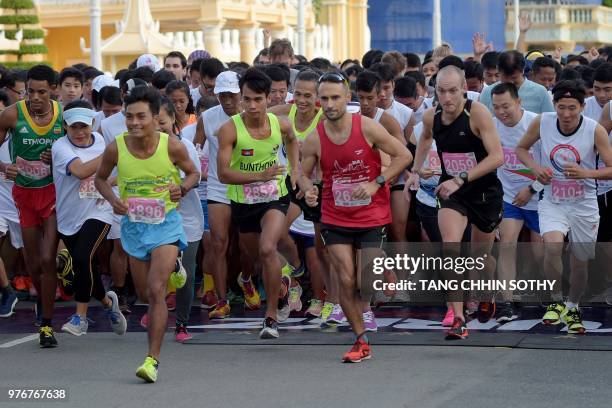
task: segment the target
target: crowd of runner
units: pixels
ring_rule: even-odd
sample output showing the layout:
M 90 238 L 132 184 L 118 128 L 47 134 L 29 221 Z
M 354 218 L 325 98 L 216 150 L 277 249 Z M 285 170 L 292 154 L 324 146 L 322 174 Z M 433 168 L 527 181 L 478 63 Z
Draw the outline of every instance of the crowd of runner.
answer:
M 488 248 L 495 242 L 593 243 L 610 241 L 612 230 L 612 152 L 609 135 L 612 130 L 612 46 L 562 58 L 559 52 L 492 51 L 481 34 L 474 35 L 474 56 L 456 56 L 447 43 L 424 55 L 376 50 L 336 66 L 322 57 L 309 61 L 295 54 L 289 40 L 276 39 L 252 63 L 225 63 L 203 51 L 169 53 L 160 65 L 156 56 L 143 55 L 113 76 L 81 63 L 59 71 L 40 64 L 25 71 L 0 70 L 0 246 L 7 235 L 19 258 L 8 275 L 0 259 L 1 318 L 13 315 L 19 287 L 30 279 L 35 300 L 34 315 L 42 348 L 57 347 L 53 319 L 55 298 L 74 299 L 77 308 L 60 330 L 78 336 L 88 333 L 87 310 L 92 298 L 100 302 L 114 333 L 126 333 L 126 316 L 136 298 L 149 306 L 139 323 L 148 330 L 148 355 L 136 374 L 147 382 L 156 382 L 161 345 L 170 311 L 176 314 L 175 340 L 181 342 L 192 339 L 187 328 L 193 304 L 207 310 L 209 320 L 231 317 L 230 302 L 240 296 L 246 310 L 265 309 L 260 338 L 279 338 L 278 324 L 295 312 L 320 319 L 321 328 L 349 323 L 357 339 L 342 360 L 353 363 L 372 357 L 367 334 L 378 329 L 371 305 L 404 300 L 405 292 L 382 291 L 370 299 L 362 297 L 357 278 L 358 258 L 381 255 L 384 242 L 473 242 Z M 579 306 L 593 252 L 589 246 L 572 251 L 571 286 L 566 294 L 558 283 L 542 318 L 543 324 L 566 324 L 570 333 L 585 334 Z M 509 322 L 519 317 L 510 291 L 474 304 L 465 293 L 447 293 L 446 339 L 467 339 L 466 316 L 473 313 L 481 321 Z M 558 246 L 545 246 L 541 265 L 547 276 L 561 276 L 563 265 Z M 497 257 L 498 276 L 516 277 L 515 253 L 504 251 Z M 387 282 L 396 278 L 392 270 L 384 272 Z

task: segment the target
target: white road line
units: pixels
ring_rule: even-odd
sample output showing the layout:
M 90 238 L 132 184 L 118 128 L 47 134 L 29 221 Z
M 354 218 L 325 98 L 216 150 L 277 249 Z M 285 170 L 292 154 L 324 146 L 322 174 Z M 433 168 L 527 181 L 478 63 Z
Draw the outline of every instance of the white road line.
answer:
M 8 348 L 27 342 L 32 341 L 38 338 L 40 336 L 37 334 L 33 334 L 28 336 L 14 340 L 10 341 L 6 343 L 0 344 L 0 348 Z

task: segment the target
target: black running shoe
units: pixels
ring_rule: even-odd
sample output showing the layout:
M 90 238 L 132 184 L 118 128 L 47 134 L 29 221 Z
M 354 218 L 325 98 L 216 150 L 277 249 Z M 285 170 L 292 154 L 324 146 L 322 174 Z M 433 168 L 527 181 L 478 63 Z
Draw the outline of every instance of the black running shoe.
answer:
M 478 308 L 477 314 L 477 318 L 480 323 L 485 323 L 495 316 L 496 308 L 495 301 L 489 302 L 480 302 Z
M 54 332 L 52 326 L 42 326 L 39 330 L 39 344 L 41 348 L 50 348 L 57 347 L 58 343 L 54 336 Z
M 518 318 L 518 314 L 517 314 L 516 310 L 511 302 L 502 302 L 496 305 L 496 309 L 495 318 L 498 323 L 503 323 L 510 322 Z

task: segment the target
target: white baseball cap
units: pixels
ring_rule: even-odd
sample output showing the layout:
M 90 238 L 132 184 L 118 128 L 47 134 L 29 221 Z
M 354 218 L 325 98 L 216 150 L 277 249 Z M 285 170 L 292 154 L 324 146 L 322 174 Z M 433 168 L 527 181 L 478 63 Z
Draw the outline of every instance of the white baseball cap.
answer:
M 101 89 L 106 86 L 113 86 L 114 78 L 109 75 L 105 74 L 95 77 L 92 81 L 92 87 L 95 91 L 100 92 Z
M 90 126 L 92 125 L 94 116 L 97 113 L 93 110 L 85 108 L 77 107 L 78 108 L 73 108 L 63 112 L 63 117 L 66 122 L 69 126 L 73 125 L 75 123 L 83 123 Z
M 235 94 L 240 93 L 239 81 L 237 73 L 233 71 L 223 71 L 216 77 L 214 91 L 215 94 L 219 94 L 225 92 L 229 92 Z
M 137 60 L 136 67 L 139 68 L 145 66 L 151 67 L 150 68 L 154 71 L 152 72 L 156 72 L 161 69 L 159 61 L 157 57 L 151 54 L 144 54 L 140 56 L 139 56 Z

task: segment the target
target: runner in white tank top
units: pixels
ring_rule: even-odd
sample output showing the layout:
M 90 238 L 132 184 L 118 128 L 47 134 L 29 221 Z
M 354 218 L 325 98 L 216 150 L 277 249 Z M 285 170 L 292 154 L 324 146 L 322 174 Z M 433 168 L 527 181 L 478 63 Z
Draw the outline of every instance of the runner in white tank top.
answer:
M 583 334 L 586 330 L 583 324 L 578 305 L 587 277 L 588 260 L 594 256 L 599 222 L 595 178 L 609 178 L 612 174 L 612 150 L 605 130 L 594 121 L 583 116 L 581 112 L 584 107 L 585 88 L 579 81 L 560 81 L 553 90 L 555 113 L 544 113 L 534 119 L 525 135 L 518 145 L 516 151 L 518 157 L 527 167 L 532 169 L 540 182 L 544 184 L 544 196 L 539 205 L 539 218 L 540 228 L 545 244 L 544 267 L 546 278 L 557 280 L 552 294 L 553 303 L 549 305 L 543 319 L 543 324 L 557 324 L 562 321 L 567 324 L 569 333 Z M 573 257 L 568 301 L 564 303 L 561 290 L 562 259 L 559 252 L 567 234 L 569 239 Z M 527 153 L 537 140 L 541 140 L 541 151 L 539 163 Z M 596 170 L 596 154 L 599 153 L 607 167 Z

